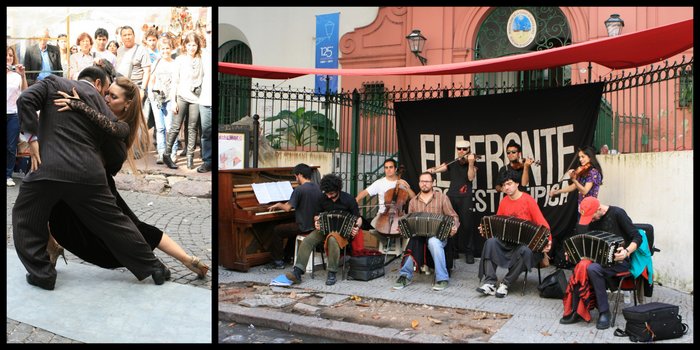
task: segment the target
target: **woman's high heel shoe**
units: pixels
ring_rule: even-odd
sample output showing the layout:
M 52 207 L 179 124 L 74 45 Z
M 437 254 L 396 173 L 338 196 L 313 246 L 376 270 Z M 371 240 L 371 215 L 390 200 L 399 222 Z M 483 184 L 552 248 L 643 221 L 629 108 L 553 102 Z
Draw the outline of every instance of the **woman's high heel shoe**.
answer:
M 61 256 L 63 257 L 65 263 L 67 264 L 67 260 L 65 256 L 65 252 L 63 247 L 61 247 L 53 238 L 49 240 L 47 247 L 47 251 L 49 255 L 50 261 L 50 262 L 55 269 L 58 257 Z
M 209 269 L 209 267 L 205 264 L 201 262 L 199 258 L 193 256 L 191 261 L 187 264 L 186 263 L 186 267 L 195 273 L 196 273 L 198 278 L 203 279 L 204 279 Z

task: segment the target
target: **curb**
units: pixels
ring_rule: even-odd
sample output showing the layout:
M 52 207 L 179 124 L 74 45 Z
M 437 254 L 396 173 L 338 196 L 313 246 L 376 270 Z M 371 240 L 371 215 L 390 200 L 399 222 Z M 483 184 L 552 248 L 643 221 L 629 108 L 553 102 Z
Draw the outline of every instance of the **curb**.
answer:
M 272 310 L 253 309 L 235 305 L 221 303 L 218 310 L 219 320 L 231 321 L 254 324 L 259 326 L 278 329 L 302 334 L 329 338 L 347 342 L 349 338 L 358 343 L 451 343 L 451 340 L 447 340 L 443 337 L 429 334 L 418 333 L 390 328 L 385 328 L 333 320 L 329 320 L 311 316 L 307 316 Z

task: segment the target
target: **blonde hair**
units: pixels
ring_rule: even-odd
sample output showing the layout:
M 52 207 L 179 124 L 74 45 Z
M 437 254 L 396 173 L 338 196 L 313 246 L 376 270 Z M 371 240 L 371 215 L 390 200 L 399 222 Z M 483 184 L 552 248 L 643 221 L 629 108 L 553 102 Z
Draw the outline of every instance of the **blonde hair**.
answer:
M 130 131 L 126 141 L 126 145 L 128 150 L 127 158 L 127 162 L 135 175 L 137 171 L 134 161 L 134 151 L 143 154 L 145 149 L 149 144 L 150 140 L 147 126 L 144 119 L 140 94 L 138 85 L 126 77 L 120 76 L 115 79 L 114 83 L 125 91 L 125 100 L 131 101 L 124 111 L 119 119 L 129 125 Z

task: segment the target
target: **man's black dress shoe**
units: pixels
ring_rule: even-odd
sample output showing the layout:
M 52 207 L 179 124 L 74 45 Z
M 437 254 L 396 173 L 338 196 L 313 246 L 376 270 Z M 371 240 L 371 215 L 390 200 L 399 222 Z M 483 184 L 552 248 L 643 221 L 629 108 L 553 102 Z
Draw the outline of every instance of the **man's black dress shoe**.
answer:
M 156 285 L 162 285 L 165 281 L 170 279 L 171 275 L 170 271 L 165 265 L 161 264 L 161 266 L 156 268 L 152 275 L 153 280 Z
M 466 259 L 465 259 L 467 264 L 474 264 L 475 262 L 475 260 L 473 254 L 469 253 L 466 254 Z
M 53 290 L 55 286 L 55 280 L 51 281 L 47 280 L 43 280 L 35 277 L 28 273 L 26 275 L 26 281 L 31 285 L 39 287 L 46 290 Z
M 330 272 L 329 270 L 325 284 L 330 286 L 335 284 L 337 280 L 336 277 L 336 273 L 334 272 Z
M 583 320 L 581 316 L 580 316 L 575 312 L 571 312 L 573 313 L 568 316 L 566 316 L 560 319 L 559 323 L 562 324 L 573 324 Z
M 203 173 L 211 171 L 211 165 L 206 163 L 204 163 L 199 167 L 197 168 L 197 172 L 199 173 Z
M 167 155 L 163 155 L 163 163 L 169 168 L 174 169 L 178 169 L 178 166 L 172 161 L 171 157 Z
M 605 312 L 600 314 L 596 325 L 596 328 L 602 330 L 608 329 L 610 326 L 610 318 L 611 316 L 609 312 Z

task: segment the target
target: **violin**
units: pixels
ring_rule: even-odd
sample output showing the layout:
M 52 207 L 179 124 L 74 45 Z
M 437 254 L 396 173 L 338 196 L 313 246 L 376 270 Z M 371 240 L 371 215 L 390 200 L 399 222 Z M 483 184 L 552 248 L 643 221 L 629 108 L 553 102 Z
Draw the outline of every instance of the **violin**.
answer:
M 580 166 L 574 171 L 576 178 L 585 177 L 588 173 L 589 172 L 591 167 L 591 163 L 590 162 Z
M 525 159 L 516 159 L 515 161 L 511 162 L 511 168 L 513 168 L 515 170 L 519 170 L 523 168 L 525 163 Z M 541 163 L 540 160 L 536 160 L 534 161 L 533 161 L 532 165 L 538 166 L 542 164 Z
M 398 219 L 405 214 L 403 210 L 405 205 L 408 201 L 410 195 L 407 189 L 401 186 L 401 177 L 405 169 L 405 168 L 402 164 L 397 171 L 398 178 L 395 188 L 389 190 L 385 192 L 384 199 L 385 210 L 384 213 L 379 214 L 375 228 L 379 233 L 386 234 L 398 234 Z

